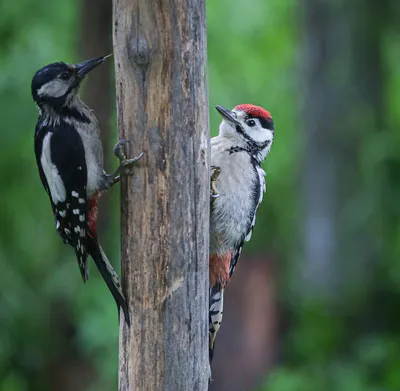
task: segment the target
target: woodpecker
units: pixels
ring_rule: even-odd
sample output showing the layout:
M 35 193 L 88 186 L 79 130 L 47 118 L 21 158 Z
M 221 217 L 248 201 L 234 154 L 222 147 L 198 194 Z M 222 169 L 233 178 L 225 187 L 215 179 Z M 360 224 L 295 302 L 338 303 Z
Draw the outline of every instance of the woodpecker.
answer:
M 79 90 L 81 83 L 88 73 L 105 61 L 108 56 L 103 56 L 75 64 L 67 64 L 63 62 L 52 63 L 37 71 L 33 77 L 31 86 L 33 99 L 39 111 L 39 115 L 35 130 L 34 141 L 34 148 L 41 181 L 49 197 L 55 220 L 56 229 L 64 243 L 71 245 L 74 249 L 83 281 L 88 281 L 88 272 L 87 257 L 91 256 L 105 281 L 117 304 L 118 310 L 122 309 L 126 320 L 129 325 L 129 312 L 117 274 L 108 260 L 97 239 L 97 230 L 98 200 L 101 194 L 120 180 L 120 174 L 130 174 L 133 165 L 143 154 L 133 159 L 127 159 L 124 152 L 124 146 L 128 141 L 121 139 L 114 148 L 114 154 L 120 159 L 120 164 L 113 174 L 107 175 L 103 168 L 103 150 L 98 122 L 91 109 L 86 106 L 79 97 Z
M 231 278 L 241 253 L 245 241 L 249 241 L 255 224 L 257 209 L 263 198 L 263 194 L 266 190 L 265 173 L 260 165 L 269 153 L 274 137 L 274 124 L 270 113 L 261 107 L 249 104 L 241 104 L 230 110 L 216 105 L 216 109 L 223 118 L 219 128 L 219 134 L 211 139 L 211 196 L 210 237 L 210 257 L 209 261 L 210 275 L 209 327 L 209 357 L 210 365 L 213 357 L 216 336 L 222 322 L 224 291 L 228 282 Z

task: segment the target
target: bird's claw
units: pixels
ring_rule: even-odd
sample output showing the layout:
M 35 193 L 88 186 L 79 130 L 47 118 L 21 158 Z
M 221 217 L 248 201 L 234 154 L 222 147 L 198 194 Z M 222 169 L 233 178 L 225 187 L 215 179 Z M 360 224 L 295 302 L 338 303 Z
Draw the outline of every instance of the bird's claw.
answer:
M 133 174 L 132 166 L 142 157 L 144 153 L 143 152 L 138 156 L 134 158 L 130 159 L 128 159 L 124 150 L 124 146 L 127 144 L 131 144 L 130 140 L 123 139 L 119 141 L 118 142 L 114 148 L 114 154 L 120 161 L 119 171 L 124 168 L 124 173 L 125 175 L 129 175 Z
M 132 175 L 133 173 L 133 166 L 144 154 L 144 152 L 141 152 L 138 156 L 131 159 L 126 159 L 126 158 L 120 161 L 120 167 L 124 169 L 125 170 L 124 173 L 126 175 Z
M 138 156 L 134 158 L 130 159 L 128 159 L 126 155 L 124 146 L 127 144 L 131 144 L 131 140 L 122 139 L 114 146 L 114 150 L 113 151 L 115 156 L 120 160 L 120 164 L 117 170 L 116 174 L 120 174 L 122 169 L 123 170 L 123 174 L 128 175 L 132 175 L 133 173 L 132 166 L 142 157 L 144 153 L 143 152 Z
M 126 159 L 126 154 L 125 154 L 123 146 L 127 144 L 131 144 L 131 142 L 130 140 L 122 139 L 121 141 L 120 139 L 114 147 L 113 152 L 116 157 L 121 161 L 127 160 Z
M 120 163 L 116 170 L 115 170 L 113 174 L 107 176 L 108 179 L 105 187 L 108 188 L 120 181 L 121 174 L 126 175 L 133 175 L 133 165 L 143 156 L 143 152 L 138 156 L 132 159 L 128 159 L 124 150 L 124 145 L 131 144 L 131 140 L 122 139 L 115 145 L 113 151 L 115 156 L 119 159 Z
M 211 166 L 210 170 L 212 171 L 210 182 L 210 194 L 211 198 L 218 198 L 219 196 L 218 192 L 216 190 L 216 181 L 221 171 L 221 167 Z

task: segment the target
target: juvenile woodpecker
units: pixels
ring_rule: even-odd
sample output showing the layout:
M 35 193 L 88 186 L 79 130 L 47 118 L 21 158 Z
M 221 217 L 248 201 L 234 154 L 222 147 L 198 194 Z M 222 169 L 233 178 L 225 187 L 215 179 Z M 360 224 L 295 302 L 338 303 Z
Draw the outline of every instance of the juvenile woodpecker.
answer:
M 127 159 L 123 151 L 124 139 L 114 147 L 114 153 L 120 160 L 120 164 L 113 174 L 107 175 L 103 168 L 103 151 L 97 119 L 91 110 L 81 100 L 78 94 L 80 85 L 85 76 L 96 67 L 104 62 L 107 56 L 88 60 L 78 64 L 71 65 L 61 62 L 49 64 L 35 73 L 31 86 L 33 98 L 39 110 L 39 115 L 34 138 L 34 148 L 41 181 L 49 197 L 55 219 L 56 229 L 64 242 L 74 247 L 82 278 L 86 282 L 88 278 L 88 270 L 87 259 L 90 254 L 113 296 L 119 309 L 123 310 L 125 319 L 129 324 L 129 313 L 117 274 L 104 253 L 97 239 L 97 229 L 98 199 L 101 194 L 119 181 L 120 173 L 127 173 L 139 158 Z
M 210 231 L 210 258 L 209 262 L 210 274 L 209 333 L 209 358 L 211 363 L 213 356 L 216 336 L 222 322 L 224 289 L 231 278 L 245 242 L 250 240 L 256 217 L 256 211 L 263 198 L 263 194 L 266 190 L 265 173 L 260 165 L 269 153 L 274 137 L 274 125 L 270 113 L 261 107 L 249 104 L 242 104 L 237 106 L 231 111 L 219 106 L 215 107 L 223 119 L 219 128 L 219 135 L 211 139 L 211 208 Z

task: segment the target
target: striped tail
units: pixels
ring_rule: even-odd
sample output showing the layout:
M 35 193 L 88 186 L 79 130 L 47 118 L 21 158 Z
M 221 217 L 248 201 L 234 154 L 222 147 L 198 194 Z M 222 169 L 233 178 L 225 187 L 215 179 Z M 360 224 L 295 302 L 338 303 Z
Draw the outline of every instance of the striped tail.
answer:
M 122 308 L 126 322 L 130 327 L 130 319 L 128 307 L 127 303 L 123 294 L 119 278 L 117 274 L 108 259 L 96 238 L 88 237 L 88 241 L 87 245 L 88 251 L 93 259 L 97 267 L 108 287 L 115 300 L 118 307 L 118 313 Z
M 223 305 L 224 287 L 223 289 L 219 283 L 210 288 L 209 309 L 209 359 L 210 365 L 213 359 L 215 344 L 215 339 L 221 325 L 223 314 Z

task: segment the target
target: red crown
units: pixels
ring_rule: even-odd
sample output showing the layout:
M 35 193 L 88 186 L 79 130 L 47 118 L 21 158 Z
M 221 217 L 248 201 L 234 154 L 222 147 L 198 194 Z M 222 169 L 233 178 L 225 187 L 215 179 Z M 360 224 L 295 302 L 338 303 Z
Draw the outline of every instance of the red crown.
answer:
M 272 118 L 270 112 L 259 106 L 254 105 L 250 104 L 241 104 L 234 107 L 234 110 L 240 110 L 245 112 L 249 115 L 255 117 L 261 117 L 267 120 Z

